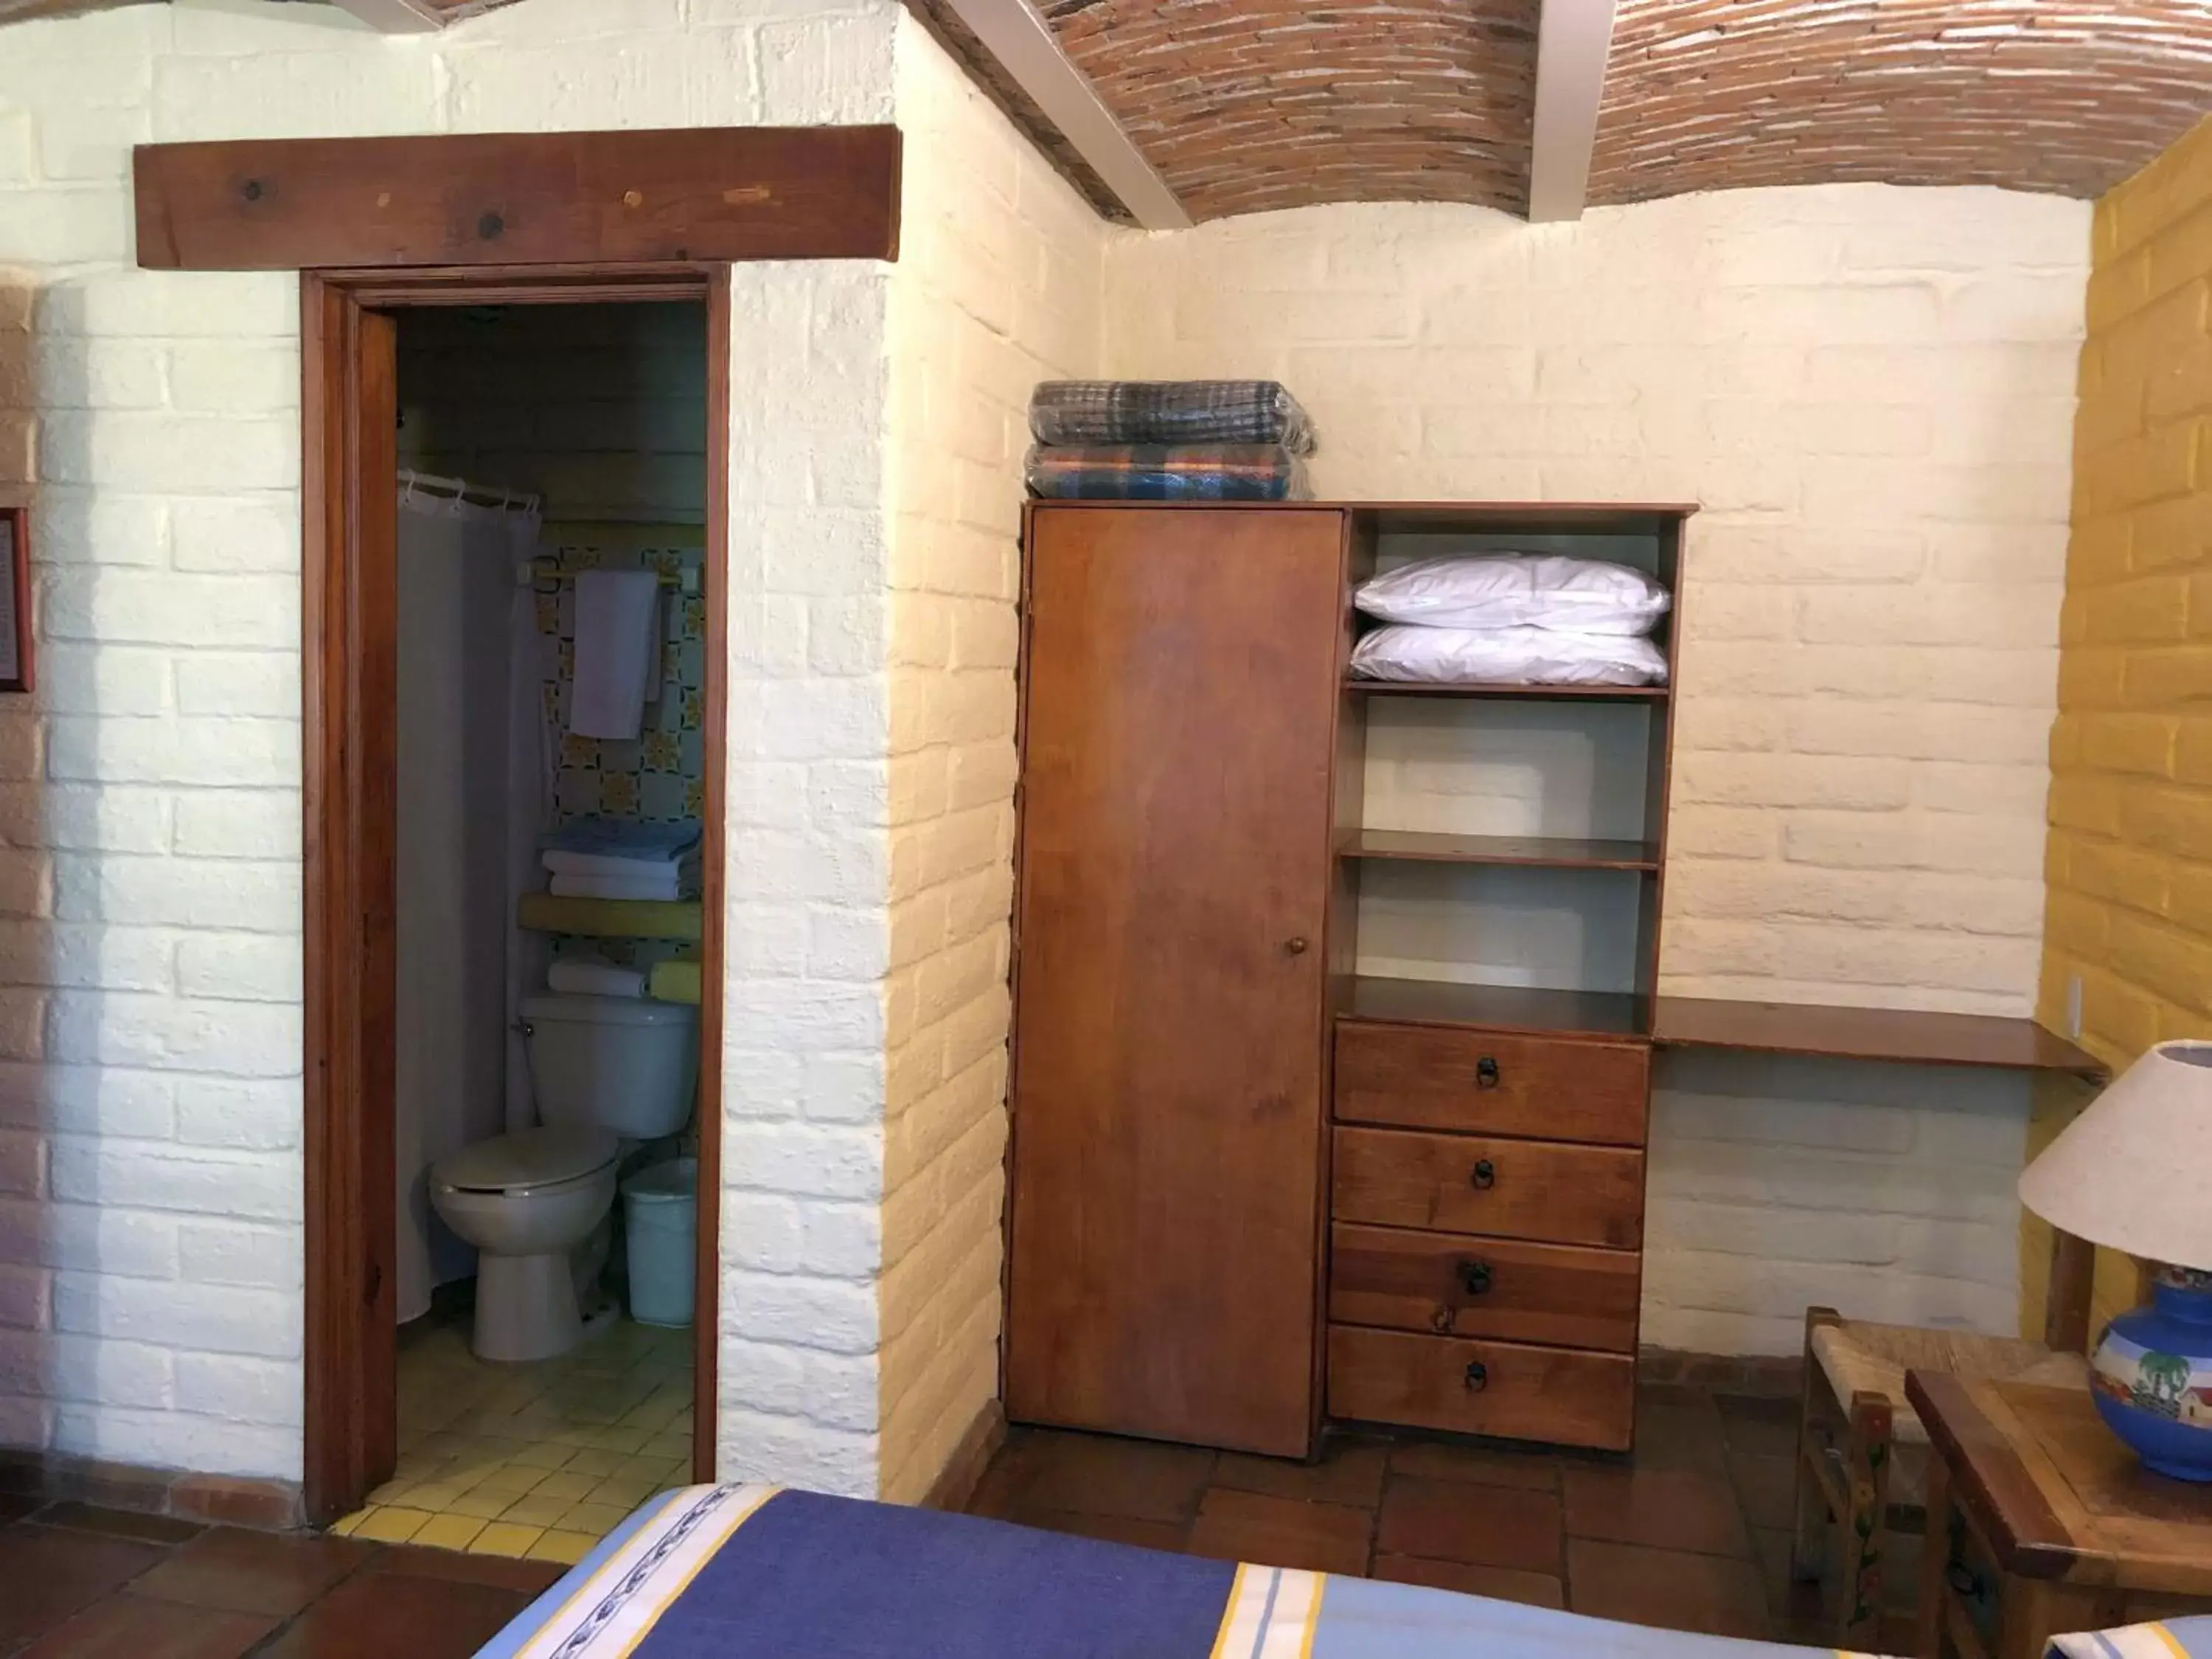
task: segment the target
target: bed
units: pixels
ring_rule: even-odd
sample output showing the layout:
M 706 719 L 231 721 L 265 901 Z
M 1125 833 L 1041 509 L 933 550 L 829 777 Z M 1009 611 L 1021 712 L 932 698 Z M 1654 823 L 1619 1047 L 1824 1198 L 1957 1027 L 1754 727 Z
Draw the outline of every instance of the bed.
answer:
M 983 1519 L 755 1485 L 685 1487 L 650 1500 L 486 1646 L 477 1659 L 1751 1659 L 1759 1653 L 1802 1658 L 1817 1650 L 1662 1631 L 1420 1587 L 1162 1553 Z M 2212 1659 L 2212 1620 L 2191 1620 L 2063 1639 L 2064 1659 Z

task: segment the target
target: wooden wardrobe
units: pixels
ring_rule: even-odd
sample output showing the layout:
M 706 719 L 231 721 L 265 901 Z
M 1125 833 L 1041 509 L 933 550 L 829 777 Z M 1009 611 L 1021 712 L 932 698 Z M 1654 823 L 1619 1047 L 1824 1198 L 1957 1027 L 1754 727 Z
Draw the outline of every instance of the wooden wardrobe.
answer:
M 1010 1419 L 1295 1456 L 1309 1453 L 1325 1415 L 1625 1449 L 1632 1429 L 1650 1024 L 1671 726 L 1666 688 L 1375 687 L 1346 680 L 1353 586 L 1384 559 L 1509 548 L 1626 558 L 1675 586 L 1683 508 L 1294 504 L 1200 506 L 1033 502 L 1025 517 L 1005 1396 Z M 1632 781 L 1610 780 L 1607 833 L 1568 837 L 1434 834 L 1368 826 L 1362 814 L 1368 706 L 1391 696 L 1526 699 L 1601 709 L 1639 732 Z M 1376 862 L 1583 873 L 1622 907 L 1615 961 L 1590 963 L 1591 985 L 1486 985 L 1477 967 L 1431 980 L 1356 973 L 1361 871 Z

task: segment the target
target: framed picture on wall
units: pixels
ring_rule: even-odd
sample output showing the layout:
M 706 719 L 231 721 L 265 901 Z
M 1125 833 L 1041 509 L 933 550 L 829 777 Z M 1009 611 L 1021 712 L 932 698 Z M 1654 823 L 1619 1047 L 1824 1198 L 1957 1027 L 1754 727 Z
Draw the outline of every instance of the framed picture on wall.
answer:
M 29 513 L 27 507 L 0 506 L 0 692 L 29 692 L 33 685 L 29 566 L 31 553 Z

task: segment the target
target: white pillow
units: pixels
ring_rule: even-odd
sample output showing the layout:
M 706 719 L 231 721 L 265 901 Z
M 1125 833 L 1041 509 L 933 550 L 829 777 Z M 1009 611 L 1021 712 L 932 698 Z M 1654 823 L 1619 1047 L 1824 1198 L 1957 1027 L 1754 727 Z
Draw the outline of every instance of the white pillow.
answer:
M 1356 642 L 1349 666 L 1353 676 L 1382 681 L 1440 684 L 1522 684 L 1571 685 L 1638 685 L 1666 682 L 1668 665 L 1660 650 L 1649 639 L 1616 635 L 1579 635 L 1531 627 L 1480 630 L 1391 624 L 1367 633 Z
M 1464 629 L 1531 627 L 1578 633 L 1637 635 L 1648 633 L 1671 602 L 1664 587 L 1645 573 L 1621 564 L 1557 556 L 1516 555 L 1451 556 L 1420 560 L 1363 582 L 1355 595 L 1358 610 L 1385 622 Z

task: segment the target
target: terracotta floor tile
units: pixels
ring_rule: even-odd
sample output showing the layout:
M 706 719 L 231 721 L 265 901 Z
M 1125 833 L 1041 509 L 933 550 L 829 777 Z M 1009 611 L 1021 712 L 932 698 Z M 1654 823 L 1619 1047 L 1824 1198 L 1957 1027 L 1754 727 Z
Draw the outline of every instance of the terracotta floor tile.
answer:
M 1553 1608 L 1565 1607 L 1563 1582 L 1555 1575 L 1396 1555 L 1377 1555 L 1369 1576 L 1376 1579 L 1437 1588 Z
M 1463 1482 L 1394 1477 L 1385 1488 L 1376 1542 L 1376 1552 L 1553 1574 L 1559 1569 L 1561 1528 L 1561 1502 L 1551 1493 Z
M 349 1538 L 268 1534 L 220 1527 L 209 1530 L 176 1552 L 133 1586 L 135 1593 L 167 1601 L 279 1618 L 290 1616 L 371 1558 L 374 1547 Z
M 276 1617 L 212 1608 L 194 1607 L 124 1594 L 106 1598 L 21 1650 L 19 1659 L 238 1659 L 277 1626 Z
M 1027 1510 L 1003 1518 L 1018 1524 L 1059 1533 L 1178 1553 L 1183 1550 L 1190 1530 L 1188 1522 L 1153 1521 L 1122 1516 L 1039 1510 Z
M 88 1607 L 163 1560 L 168 1553 L 160 1547 L 140 1541 L 17 1522 L 0 1531 L 0 1583 L 8 1586 L 8 1595 L 0 1597 L 0 1647 L 40 1634 Z
M 1796 1449 L 1802 1401 L 1795 1395 L 1755 1395 L 1720 1394 L 1713 1396 L 1715 1407 L 1723 1424 L 1724 1437 L 1730 1451 L 1757 1455 L 1790 1456 Z
M 1742 1559 L 1576 1538 L 1568 1543 L 1567 1588 L 1570 1608 L 1574 1612 L 1670 1629 L 1756 1639 L 1770 1639 L 1771 1628 L 1759 1568 Z
M 365 1578 L 393 1576 L 431 1578 L 526 1592 L 534 1596 L 558 1579 L 562 1570 L 556 1564 L 477 1553 L 459 1553 L 443 1549 L 404 1545 L 382 1549 L 362 1569 L 359 1576 Z
M 1728 1459 L 1729 1474 L 1747 1523 L 1753 1528 L 1788 1528 L 1795 1524 L 1796 1465 L 1793 1457 L 1731 1453 Z
M 1759 1568 L 1770 1614 L 1779 1622 L 1796 1626 L 1816 1625 L 1825 1617 L 1820 1582 L 1795 1580 L 1791 1570 L 1792 1536 L 1789 1531 L 1761 1528 L 1753 1531 L 1754 1557 Z M 1820 1645 L 1832 1645 L 1835 1632 L 1824 1629 Z
M 1389 1451 L 1390 1473 L 1426 1479 L 1461 1480 L 1537 1491 L 1557 1492 L 1561 1460 L 1557 1453 L 1477 1447 L 1444 1442 L 1408 1441 L 1397 1443 Z
M 1370 1506 L 1379 1500 L 1389 1450 L 1387 1441 L 1347 1436 L 1331 1436 L 1325 1441 L 1321 1459 L 1311 1466 L 1296 1461 L 1227 1452 L 1218 1457 L 1210 1480 L 1214 1487 L 1232 1489 L 1311 1502 Z
M 207 1529 L 204 1523 L 126 1510 L 108 1509 L 72 1500 L 64 1500 L 47 1504 L 37 1514 L 37 1524 L 92 1532 L 163 1545 L 173 1545 L 187 1541 Z
M 1662 1384 L 1638 1391 L 1633 1462 L 1640 1468 L 1693 1469 L 1717 1474 L 1722 1471 L 1726 1449 L 1724 1430 L 1711 1396 L 1697 1390 Z
M 1217 1559 L 1357 1576 L 1365 1573 L 1376 1516 L 1370 1509 L 1303 1500 L 1216 1487 L 1206 1492 L 1185 1548 L 1188 1553 Z
M 1056 1433 L 1025 1441 L 1017 1456 L 1026 1474 L 1018 1483 L 1015 1500 L 1020 1508 L 1124 1516 L 1145 1520 L 1182 1522 L 1194 1515 L 1216 1458 L 1212 1450 L 1098 1436 Z
M 1570 1536 L 1747 1559 L 1751 1548 L 1735 1490 L 1725 1480 L 1693 1471 L 1640 1468 L 1571 1468 L 1565 1475 L 1566 1530 Z
M 533 1598 L 530 1592 L 428 1577 L 410 1578 L 404 1594 L 395 1594 L 390 1577 L 365 1574 L 343 1583 L 312 1607 L 263 1651 L 263 1659 L 468 1659 Z

